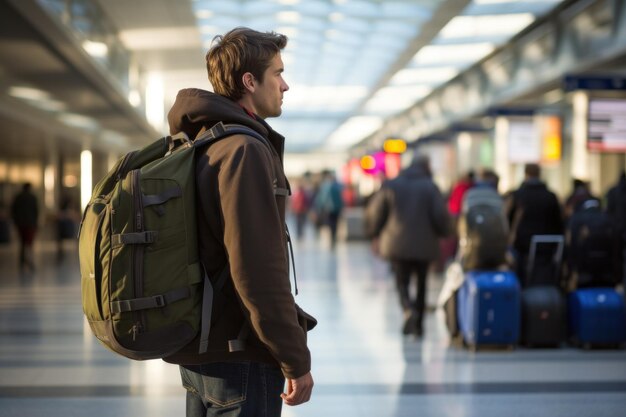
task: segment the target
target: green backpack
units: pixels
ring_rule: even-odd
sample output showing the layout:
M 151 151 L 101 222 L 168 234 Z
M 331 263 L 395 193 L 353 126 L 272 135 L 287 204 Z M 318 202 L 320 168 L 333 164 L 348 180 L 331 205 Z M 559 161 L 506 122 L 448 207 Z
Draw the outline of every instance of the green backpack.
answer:
M 214 293 L 220 290 L 229 274 L 229 267 L 225 265 L 213 287 L 199 260 L 198 251 L 196 217 L 196 186 L 195 155 L 199 148 L 231 135 L 243 134 L 257 138 L 267 144 L 266 140 L 255 131 L 244 126 L 219 123 L 192 142 L 184 134 L 164 137 L 140 150 L 126 154 L 97 185 L 84 212 L 79 233 L 79 252 L 83 311 L 95 336 L 108 348 L 126 357 L 138 360 L 162 358 L 175 353 L 194 339 L 200 333 L 200 353 L 206 353 L 210 328 Z M 231 341 L 231 350 L 240 350 L 244 344 L 239 340 Z M 243 328 L 239 339 L 246 337 Z

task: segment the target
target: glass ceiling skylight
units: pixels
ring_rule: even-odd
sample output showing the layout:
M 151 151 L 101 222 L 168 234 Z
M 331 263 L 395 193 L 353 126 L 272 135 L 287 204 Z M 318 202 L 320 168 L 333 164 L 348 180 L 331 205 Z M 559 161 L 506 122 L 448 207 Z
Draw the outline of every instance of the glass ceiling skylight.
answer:
M 284 98 L 283 115 L 278 119 L 268 121 L 287 137 L 287 149 L 295 142 L 302 146 L 301 140 L 306 140 L 312 149 L 319 148 L 327 140 L 332 150 L 345 149 L 379 128 L 384 118 L 406 109 L 469 66 L 481 59 L 555 5 L 561 0 L 527 0 L 521 1 L 473 0 L 460 16 L 452 18 L 431 44 L 421 49 L 395 74 L 390 70 L 403 62 L 399 61 L 438 7 L 445 7 L 447 0 L 408 0 L 402 1 L 358 0 L 195 0 L 193 6 L 205 49 L 209 47 L 214 36 L 224 33 L 237 26 L 247 26 L 260 31 L 276 31 L 289 37 L 288 47 L 282 52 L 285 65 L 284 77 L 290 87 Z M 390 80 L 378 91 L 374 90 L 383 80 Z M 312 119 L 324 128 L 316 129 Z M 297 130 L 307 128 L 305 134 Z

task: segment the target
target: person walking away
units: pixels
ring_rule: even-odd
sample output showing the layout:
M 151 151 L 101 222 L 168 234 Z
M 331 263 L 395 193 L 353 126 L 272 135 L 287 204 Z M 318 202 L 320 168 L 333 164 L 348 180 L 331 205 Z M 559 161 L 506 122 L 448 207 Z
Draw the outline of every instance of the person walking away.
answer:
M 11 212 L 13 221 L 18 231 L 20 241 L 19 260 L 19 267 L 22 272 L 27 267 L 33 272 L 35 267 L 34 263 L 33 244 L 37 231 L 39 212 L 38 201 L 32 190 L 32 185 L 25 182 L 20 193 L 16 195 L 11 207 Z
M 295 217 L 296 223 L 296 235 L 298 240 L 302 239 L 304 235 L 307 220 L 311 203 L 311 198 L 308 191 L 302 182 L 298 182 L 295 187 L 291 197 L 290 208 Z
M 567 224 L 568 219 L 576 212 L 581 204 L 590 199 L 596 198 L 592 194 L 587 183 L 585 181 L 575 178 L 572 181 L 572 191 L 570 195 L 566 198 L 564 205 L 564 210 L 563 214 L 564 218 L 564 223 Z
M 510 227 L 509 241 L 514 251 L 516 270 L 520 282 L 525 283 L 530 278 L 526 276 L 526 269 L 532 236 L 537 235 L 546 235 L 563 234 L 563 223 L 560 206 L 556 195 L 548 189 L 545 183 L 540 180 L 540 167 L 536 164 L 526 164 L 525 169 L 525 178 L 519 188 L 511 193 L 505 202 L 505 209 Z M 542 258 L 538 252 L 537 261 Z M 541 277 L 532 277 L 534 280 Z
M 439 248 L 438 239 L 450 233 L 450 219 L 443 197 L 431 177 L 428 157 L 418 155 L 409 166 L 395 178 L 384 182 L 381 187 L 371 198 L 366 209 L 366 225 L 368 234 L 376 243 L 372 246 L 378 248 L 381 256 L 389 261 L 395 274 L 396 285 L 404 318 L 402 333 L 423 336 L 423 325 L 427 288 L 427 275 L 430 264 L 439 257 Z M 417 278 L 417 291 L 410 291 L 411 278 L 415 274 Z M 411 293 L 416 293 L 416 297 L 411 297 Z
M 72 198 L 66 195 L 61 200 L 60 206 L 56 218 L 57 262 L 61 262 L 65 256 L 65 252 L 63 246 L 65 240 L 72 239 L 76 239 L 77 229 L 77 224 L 80 220 L 80 215 L 75 208 L 73 202 Z
M 323 219 L 325 223 L 328 227 L 330 232 L 330 239 L 331 247 L 335 247 L 337 239 L 337 232 L 339 220 L 344 206 L 342 195 L 342 187 L 337 180 L 333 172 L 329 171 L 323 171 L 323 181 L 321 185 L 315 201 L 316 210 Z
M 264 140 L 241 134 L 218 141 L 199 153 L 196 170 L 197 174 L 198 218 L 200 260 L 213 283 L 226 264 L 229 275 L 217 299 L 207 353 L 199 355 L 197 344 L 164 359 L 168 362 L 180 364 L 182 382 L 187 391 L 186 413 L 188 417 L 210 416 L 275 417 L 281 414 L 282 403 L 292 406 L 308 402 L 312 392 L 311 358 L 306 339 L 306 330 L 316 323 L 297 306 L 291 293 L 285 221 L 285 209 L 289 186 L 282 167 L 284 138 L 272 129 L 265 119 L 280 116 L 283 96 L 289 88 L 283 77 L 284 66 L 280 55 L 287 43 L 287 37 L 273 32 L 258 32 L 248 28 L 239 27 L 215 38 L 206 56 L 208 76 L 215 93 L 193 88 L 180 90 L 168 116 L 171 134 L 183 132 L 193 139 L 219 122 L 244 125 L 258 132 Z M 251 329 L 243 351 L 230 352 L 228 341 L 235 338 L 245 322 Z

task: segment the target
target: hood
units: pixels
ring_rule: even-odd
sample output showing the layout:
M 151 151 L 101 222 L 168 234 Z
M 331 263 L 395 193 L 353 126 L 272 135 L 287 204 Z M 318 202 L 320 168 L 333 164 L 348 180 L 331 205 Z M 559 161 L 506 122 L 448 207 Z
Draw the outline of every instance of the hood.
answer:
M 171 135 L 184 132 L 192 139 L 219 122 L 240 124 L 252 128 L 270 141 L 282 157 L 284 145 L 284 138 L 276 132 L 263 120 L 258 117 L 248 114 L 245 109 L 235 102 L 227 98 L 205 90 L 190 88 L 179 91 L 174 104 L 168 114 L 168 121 Z

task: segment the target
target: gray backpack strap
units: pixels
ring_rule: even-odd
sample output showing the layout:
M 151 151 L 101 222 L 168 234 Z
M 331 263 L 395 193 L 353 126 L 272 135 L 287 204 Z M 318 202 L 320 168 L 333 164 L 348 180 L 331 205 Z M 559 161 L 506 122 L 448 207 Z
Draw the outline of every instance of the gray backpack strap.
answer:
M 202 307 L 201 325 L 199 349 L 199 354 L 205 353 L 208 348 L 208 342 L 212 318 L 212 309 L 214 290 L 213 292 L 213 287 L 208 276 L 204 270 L 204 283 Z
M 236 124 L 226 124 L 219 122 L 193 141 L 193 146 L 197 147 L 205 145 L 233 135 L 240 134 L 253 137 L 261 141 L 271 149 L 271 146 L 265 137 L 264 137 L 258 132 L 247 126 Z
M 222 288 L 229 274 L 229 268 L 227 264 L 221 272 L 218 280 L 214 287 L 211 283 L 205 271 L 204 289 L 199 353 L 205 353 L 208 348 L 208 341 L 210 330 L 212 314 L 212 303 L 215 292 L 219 292 Z M 225 124 L 219 122 L 193 141 L 193 146 L 198 147 L 209 144 L 232 135 L 241 134 L 253 137 L 259 140 L 271 149 L 269 142 L 258 132 L 246 126 L 235 124 Z M 229 352 L 245 351 L 245 342 L 251 330 L 249 325 L 246 321 L 240 331 L 236 339 L 229 340 Z M 281 188 L 279 192 L 284 192 Z
M 237 352 L 245 350 L 246 340 L 250 333 L 250 327 L 247 320 L 242 326 L 236 340 L 234 339 L 228 341 L 229 348 L 229 352 Z
M 212 318 L 213 301 L 215 292 L 219 292 L 223 287 L 229 274 L 229 267 L 227 263 L 219 274 L 219 277 L 214 288 L 205 270 L 204 271 L 204 284 L 202 308 L 201 330 L 200 334 L 199 353 L 201 354 L 206 352 L 208 348 L 208 343 Z

